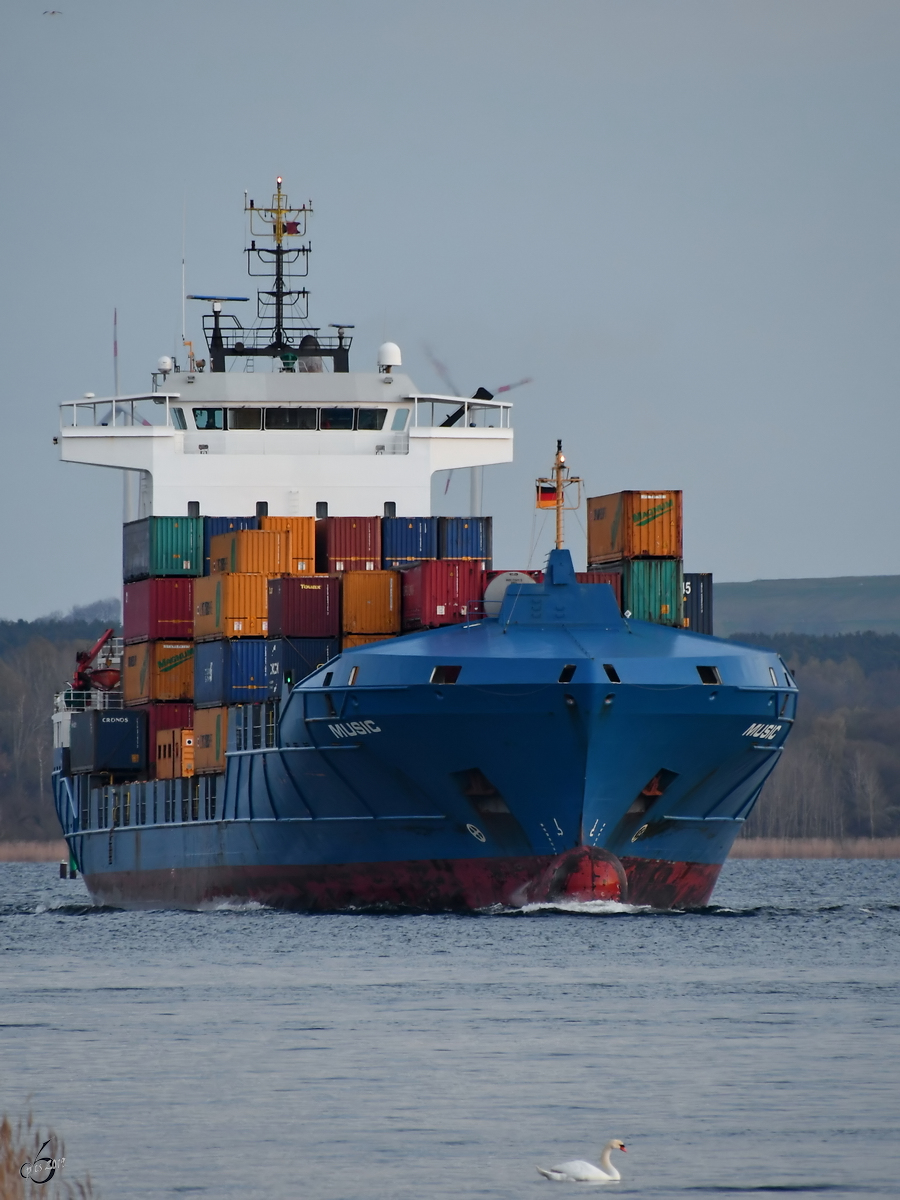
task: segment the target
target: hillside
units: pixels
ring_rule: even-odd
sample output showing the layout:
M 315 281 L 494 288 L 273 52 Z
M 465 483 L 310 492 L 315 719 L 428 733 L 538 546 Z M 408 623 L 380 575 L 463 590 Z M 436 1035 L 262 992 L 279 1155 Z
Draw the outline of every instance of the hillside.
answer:
M 900 835 L 900 636 L 866 632 L 817 637 L 806 634 L 738 633 L 735 639 L 777 651 L 794 673 L 800 693 L 796 722 L 779 764 L 744 829 L 745 837 L 880 837 Z
M 714 583 L 714 627 L 716 635 L 727 637 L 737 632 L 750 630 L 771 634 L 787 631 L 816 635 L 847 633 L 868 630 L 883 634 L 900 634 L 900 575 L 761 580 L 741 583 Z
M 50 775 L 52 768 L 52 735 L 51 718 L 54 694 L 72 675 L 77 650 L 89 648 L 109 625 L 116 626 L 116 620 L 100 619 L 94 609 L 110 617 L 117 609 L 108 602 L 74 611 L 68 618 L 56 615 L 32 621 L 0 621 L 0 839 L 42 841 L 60 836 L 50 790 Z

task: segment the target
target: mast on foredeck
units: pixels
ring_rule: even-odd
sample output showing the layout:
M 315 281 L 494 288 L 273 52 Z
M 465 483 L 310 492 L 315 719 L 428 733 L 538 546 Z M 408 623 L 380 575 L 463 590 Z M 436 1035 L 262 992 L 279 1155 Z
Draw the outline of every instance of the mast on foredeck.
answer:
M 564 513 L 567 508 L 573 511 L 580 507 L 582 478 L 570 476 L 565 457 L 562 451 L 562 441 L 558 440 L 552 476 L 536 480 L 536 508 L 554 508 L 556 513 L 555 549 L 564 548 Z M 565 490 L 575 484 L 578 489 L 578 499 L 575 505 L 565 505 Z
M 210 355 L 210 369 L 214 372 L 225 371 L 227 357 L 253 358 L 259 356 L 281 359 L 281 371 L 322 371 L 322 358 L 332 358 L 334 372 L 349 371 L 350 324 L 329 326 L 337 331 L 335 335 L 320 335 L 320 328 L 307 325 L 309 293 L 308 288 L 292 286 L 295 279 L 305 278 L 308 273 L 309 242 L 293 244 L 292 239 L 306 237 L 308 217 L 313 213 L 311 201 L 300 207 L 291 207 L 279 176 L 270 206 L 258 206 L 245 196 L 245 207 L 250 223 L 250 246 L 245 249 L 249 276 L 272 279 L 272 286 L 257 290 L 257 322 L 252 328 L 245 328 L 234 314 L 222 312 L 222 303 L 247 301 L 246 297 L 193 294 L 187 298 L 212 302 L 212 311 L 204 315 L 203 325 Z M 274 244 L 257 246 L 257 238 L 269 240 Z M 263 266 L 264 270 L 254 270 L 254 258 Z

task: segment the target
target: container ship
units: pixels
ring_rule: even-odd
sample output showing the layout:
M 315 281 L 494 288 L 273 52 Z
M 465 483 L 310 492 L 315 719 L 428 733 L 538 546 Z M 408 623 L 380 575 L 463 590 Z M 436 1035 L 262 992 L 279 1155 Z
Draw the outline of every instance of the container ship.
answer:
M 350 372 L 351 325 L 309 325 L 306 228 L 311 206 L 291 207 L 280 180 L 268 206 L 248 202 L 248 270 L 266 277 L 252 321 L 238 319 L 247 298 L 203 295 L 207 363 L 185 341 L 186 361 L 161 358 L 148 392 L 62 403 L 58 442 L 62 460 L 124 471 L 129 505 L 123 530 L 123 625 L 82 654 L 54 709 L 54 799 L 72 861 L 98 902 L 127 907 L 200 907 L 236 898 L 306 911 L 385 907 L 432 911 L 604 900 L 666 908 L 706 904 L 726 856 L 778 759 L 795 716 L 797 687 L 778 655 L 712 637 L 710 576 L 683 574 L 681 492 L 655 488 L 587 498 L 588 572 L 577 574 L 563 539 L 563 510 L 581 494 L 558 444 L 551 474 L 537 483 L 536 504 L 556 511 L 557 541 L 542 570 L 495 571 L 491 519 L 479 513 L 477 485 L 468 517 L 431 516 L 432 475 L 512 461 L 512 403 L 481 388 L 471 397 L 421 392 L 403 371 L 399 347 L 385 343 L 371 371 Z

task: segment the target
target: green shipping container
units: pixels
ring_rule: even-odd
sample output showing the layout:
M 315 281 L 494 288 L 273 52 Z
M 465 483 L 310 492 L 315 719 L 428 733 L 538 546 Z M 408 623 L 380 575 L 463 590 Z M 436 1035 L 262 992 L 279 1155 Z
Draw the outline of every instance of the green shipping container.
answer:
M 604 564 L 604 571 L 614 571 L 622 575 L 622 612 L 636 619 L 680 627 L 683 623 L 683 563 L 681 559 L 640 558 Z
M 123 576 L 126 583 L 149 577 L 166 576 L 202 576 L 203 570 L 204 539 L 203 538 L 203 517 L 147 517 L 125 524 L 123 528 Z

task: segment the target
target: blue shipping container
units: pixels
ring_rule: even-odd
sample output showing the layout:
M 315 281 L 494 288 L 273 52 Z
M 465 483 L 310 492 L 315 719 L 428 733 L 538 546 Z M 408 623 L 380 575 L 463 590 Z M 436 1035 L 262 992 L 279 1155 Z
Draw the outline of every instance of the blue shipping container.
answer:
M 435 560 L 438 556 L 438 517 L 400 517 L 382 519 L 382 568 L 390 570 L 399 569 L 421 560 Z
M 70 768 L 74 774 L 107 772 L 111 774 L 141 775 L 147 768 L 147 720 L 144 711 L 104 709 L 72 713 L 71 722 Z
M 269 698 L 281 699 L 283 690 L 287 690 L 340 653 L 340 644 L 338 638 L 317 638 L 311 639 L 289 638 L 274 638 L 266 641 L 266 669 Z
M 194 668 L 194 707 L 203 708 L 262 701 L 267 698 L 266 663 L 266 641 L 261 638 L 240 638 L 197 643 L 195 647 Z
M 440 517 L 439 522 L 439 559 L 458 559 L 481 560 L 485 561 L 486 569 L 490 569 L 492 562 L 492 517 Z
M 236 530 L 258 530 L 258 517 L 203 517 L 203 575 L 211 574 L 210 561 L 210 545 L 212 537 Z
M 684 596 L 684 626 L 695 632 L 713 635 L 713 579 L 711 573 L 685 573 L 683 586 Z

